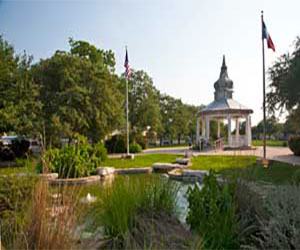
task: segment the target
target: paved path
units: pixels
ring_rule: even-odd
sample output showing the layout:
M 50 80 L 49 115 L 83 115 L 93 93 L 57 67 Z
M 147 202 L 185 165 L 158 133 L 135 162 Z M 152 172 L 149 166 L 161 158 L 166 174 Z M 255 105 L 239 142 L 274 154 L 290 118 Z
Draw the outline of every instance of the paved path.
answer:
M 294 156 L 293 154 L 288 147 L 267 147 L 267 158 L 271 160 L 275 160 L 292 164 L 293 165 L 300 165 L 300 157 L 298 156 Z M 203 152 L 193 151 L 194 156 L 195 155 L 254 155 L 260 157 L 264 156 L 263 155 L 263 148 L 261 147 L 256 147 L 258 148 L 247 150 L 236 150 L 220 151 L 216 151 L 212 150 Z M 143 151 L 143 153 L 147 154 L 152 153 L 157 153 L 180 154 L 185 154 L 185 152 L 190 149 L 187 147 L 181 147 L 179 148 L 166 148 L 148 149 Z

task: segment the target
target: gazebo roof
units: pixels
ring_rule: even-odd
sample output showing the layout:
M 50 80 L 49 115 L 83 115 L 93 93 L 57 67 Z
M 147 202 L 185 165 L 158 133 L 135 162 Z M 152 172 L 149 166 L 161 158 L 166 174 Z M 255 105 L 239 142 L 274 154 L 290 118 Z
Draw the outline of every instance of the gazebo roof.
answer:
M 222 99 L 213 101 L 213 102 L 208 105 L 203 109 L 202 109 L 200 113 L 203 114 L 220 114 L 239 113 L 246 114 L 253 113 L 253 110 L 250 109 L 236 101 L 230 98 L 224 98 Z
M 199 112 L 203 115 L 208 114 L 213 114 L 220 115 L 233 114 L 240 115 L 253 113 L 253 110 L 248 108 L 236 101 L 232 99 L 233 87 L 233 81 L 228 77 L 227 66 L 225 62 L 225 55 L 223 58 L 219 79 L 215 82 L 214 86 L 215 90 L 215 96 L 214 101 Z

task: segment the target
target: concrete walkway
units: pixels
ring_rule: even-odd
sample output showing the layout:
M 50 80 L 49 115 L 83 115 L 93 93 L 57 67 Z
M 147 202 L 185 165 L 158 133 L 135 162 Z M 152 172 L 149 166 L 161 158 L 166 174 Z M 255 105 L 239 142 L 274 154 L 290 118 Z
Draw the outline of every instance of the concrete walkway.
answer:
M 288 147 L 267 147 L 267 158 L 271 160 L 277 160 L 275 161 L 285 162 L 294 165 L 299 165 L 300 167 L 300 157 L 298 156 L 294 156 L 293 154 Z M 264 156 L 263 155 L 263 148 L 261 147 L 256 147 L 255 149 L 245 150 L 231 150 L 225 151 L 217 150 L 219 151 L 212 150 L 201 152 L 197 151 L 193 151 L 193 154 L 197 156 L 200 155 L 254 155 L 260 157 Z M 166 148 L 148 149 L 143 151 L 144 154 L 162 153 L 175 154 L 185 154 L 186 151 L 190 151 L 188 147 L 181 147 L 179 148 Z

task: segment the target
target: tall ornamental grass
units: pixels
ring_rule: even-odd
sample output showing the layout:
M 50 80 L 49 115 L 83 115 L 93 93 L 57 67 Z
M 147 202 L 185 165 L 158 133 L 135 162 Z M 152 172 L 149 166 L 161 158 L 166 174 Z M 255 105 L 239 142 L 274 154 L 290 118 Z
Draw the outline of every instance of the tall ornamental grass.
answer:
M 159 177 L 150 175 L 143 177 L 139 176 L 133 177 L 120 177 L 115 180 L 112 187 L 108 187 L 104 189 L 100 200 L 91 209 L 94 220 L 98 225 L 104 226 L 106 235 L 114 239 L 115 242 L 124 242 L 128 234 L 134 227 L 137 221 L 137 217 L 142 214 L 146 214 L 149 215 L 159 213 L 164 213 L 170 215 L 174 213 L 176 209 L 176 197 L 178 190 L 178 185 L 175 183 Z

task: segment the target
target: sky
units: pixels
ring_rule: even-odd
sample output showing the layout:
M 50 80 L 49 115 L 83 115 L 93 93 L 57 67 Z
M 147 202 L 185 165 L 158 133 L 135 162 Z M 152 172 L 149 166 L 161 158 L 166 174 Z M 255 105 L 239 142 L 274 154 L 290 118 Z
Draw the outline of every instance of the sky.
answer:
M 225 53 L 229 76 L 234 82 L 234 99 L 254 110 L 252 121 L 253 125 L 262 120 L 262 77 L 261 10 L 264 10 L 264 19 L 276 48 L 276 53 L 266 49 L 266 67 L 269 67 L 282 54 L 292 50 L 295 38 L 300 35 L 300 19 L 299 14 L 300 0 L 292 0 L 279 1 L 271 0 L 193 0 L 78 0 L 18 1 L 0 0 L 0 33 L 7 40 L 14 45 L 16 51 L 20 53 L 25 50 L 28 54 L 33 55 L 36 62 L 40 59 L 50 57 L 57 50 L 69 50 L 68 38 L 72 36 L 76 40 L 85 40 L 103 49 L 110 49 L 115 52 L 117 73 L 123 72 L 125 45 L 128 45 L 129 60 L 132 68 L 145 70 L 152 78 L 155 86 L 162 92 L 181 99 L 185 103 L 197 105 L 206 105 L 213 101 L 214 95 L 213 85 L 219 76 L 223 53 Z

